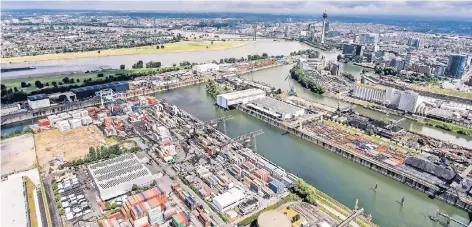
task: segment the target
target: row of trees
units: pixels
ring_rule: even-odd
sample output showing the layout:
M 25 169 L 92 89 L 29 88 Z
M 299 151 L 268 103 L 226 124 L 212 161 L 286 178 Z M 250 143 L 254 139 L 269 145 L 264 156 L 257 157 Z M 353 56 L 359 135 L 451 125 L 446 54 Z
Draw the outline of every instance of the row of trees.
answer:
M 222 93 L 222 90 L 220 85 L 213 80 L 211 80 L 209 79 L 207 84 L 206 87 L 206 92 L 211 96 L 215 98 L 218 95 Z
M 102 146 L 95 148 L 91 147 L 89 148 L 89 152 L 85 158 L 83 159 L 78 159 L 73 161 L 67 162 L 59 166 L 60 169 L 63 169 L 65 167 L 71 167 L 79 165 L 84 164 L 90 163 L 103 160 L 114 158 L 122 154 L 129 153 L 136 153 L 139 149 L 138 147 L 134 147 L 129 149 L 120 147 L 117 143 L 117 145 L 113 145 L 108 147 Z
M 151 61 L 147 63 L 146 64 L 146 68 L 159 68 L 161 67 L 161 63 L 160 61 L 154 62 L 155 61 Z
M 296 66 L 294 66 L 290 71 L 291 78 L 292 78 L 298 82 L 301 86 L 309 89 L 313 92 L 319 94 L 324 94 L 325 92 L 325 88 L 316 83 L 313 79 L 309 77 L 304 74 L 303 70 Z
M 303 50 L 295 51 L 290 53 L 290 56 L 303 55 L 308 55 L 309 58 L 319 58 L 320 56 L 320 55 L 319 51 L 312 49 L 305 49 L 307 50 Z
M 343 72 L 341 75 L 349 80 L 353 82 L 355 81 L 355 77 L 350 73 Z

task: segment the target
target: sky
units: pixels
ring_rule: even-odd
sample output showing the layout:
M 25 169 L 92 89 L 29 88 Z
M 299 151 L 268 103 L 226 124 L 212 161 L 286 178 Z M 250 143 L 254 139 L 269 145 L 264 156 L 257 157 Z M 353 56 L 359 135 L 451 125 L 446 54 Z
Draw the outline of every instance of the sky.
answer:
M 107 0 L 97 1 L 88 0 L 32 1 L 2 0 L 1 5 L 2 9 L 62 9 L 85 10 L 123 10 L 144 11 L 167 12 L 236 12 L 259 13 L 282 14 L 310 14 L 319 15 L 326 9 L 329 15 L 400 15 L 423 16 L 438 16 L 443 17 L 447 16 L 472 18 L 472 1 L 402 1 L 398 0 L 386 1 L 299 1 L 292 0 L 286 1 L 266 1 L 254 0 L 224 1 L 220 0 L 214 1 L 197 0 L 189 1 L 116 1 Z

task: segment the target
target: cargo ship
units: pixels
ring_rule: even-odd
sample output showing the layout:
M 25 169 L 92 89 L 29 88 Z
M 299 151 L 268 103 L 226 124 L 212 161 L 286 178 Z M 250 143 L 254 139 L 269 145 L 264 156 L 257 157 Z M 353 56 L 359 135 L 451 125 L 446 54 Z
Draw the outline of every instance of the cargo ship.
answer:
M 33 66 L 29 66 L 27 67 L 23 67 L 7 68 L 3 68 L 2 67 L 1 72 L 8 72 L 17 71 L 32 70 L 37 68 Z

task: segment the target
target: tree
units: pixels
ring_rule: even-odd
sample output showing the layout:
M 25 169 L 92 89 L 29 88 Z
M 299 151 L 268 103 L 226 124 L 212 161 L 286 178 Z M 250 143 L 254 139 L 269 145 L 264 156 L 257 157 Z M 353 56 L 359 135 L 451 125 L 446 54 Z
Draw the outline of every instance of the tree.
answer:
M 263 53 L 262 56 L 263 58 L 267 58 L 268 56 L 268 54 L 267 53 Z
M 112 206 L 110 202 L 105 202 L 105 206 L 107 210 L 113 209 L 112 208 Z
M 1 90 L 6 90 L 6 86 L 3 84 L 1 84 Z M 23 85 L 24 82 L 22 82 L 22 85 Z M 25 84 L 26 86 L 26 83 Z M 22 87 L 23 87 L 24 86 L 22 86 Z
M 70 81 L 70 83 L 75 83 L 75 82 L 74 78 L 71 78 Z
M 211 44 L 214 44 L 213 40 L 212 42 L 211 40 Z
M 337 61 L 340 61 L 342 57 L 341 54 L 338 54 L 337 57 Z
M 27 83 L 22 81 L 21 84 L 22 89 L 23 88 L 27 87 Z M 2 90 L 4 90 L 3 87 L 5 85 L 2 85 Z
M 18 92 L 18 88 L 16 87 L 14 87 L 14 91 L 15 93 Z
M 76 79 L 76 82 L 79 83 L 80 81 L 80 79 Z
M 161 45 L 160 48 L 164 49 L 164 45 Z
M 120 64 L 120 69 L 123 70 L 125 69 L 125 65 L 123 63 L 121 66 Z
M 292 223 L 297 222 L 299 219 L 300 221 L 300 216 L 301 215 L 297 214 L 292 218 Z
M 157 44 L 156 49 L 160 49 L 160 46 L 158 45 Z
M 40 89 L 44 87 L 44 85 L 39 81 L 35 81 L 35 86 Z
M 173 67 L 176 67 L 176 63 L 173 63 Z
M 220 59 L 220 64 L 223 64 L 224 63 L 224 59 Z
M 101 50 L 96 51 L 98 52 L 98 54 L 102 53 L 99 51 Z
M 70 82 L 69 78 L 68 77 L 64 77 L 62 80 L 64 84 L 66 84 Z
M 52 84 L 54 87 L 57 87 L 57 82 L 55 81 L 53 81 Z
M 99 77 L 99 78 L 104 76 L 104 74 L 103 73 L 99 73 L 98 72 L 97 77 Z
M 137 185 L 135 184 L 133 184 L 132 187 L 132 191 L 135 191 L 139 189 Z

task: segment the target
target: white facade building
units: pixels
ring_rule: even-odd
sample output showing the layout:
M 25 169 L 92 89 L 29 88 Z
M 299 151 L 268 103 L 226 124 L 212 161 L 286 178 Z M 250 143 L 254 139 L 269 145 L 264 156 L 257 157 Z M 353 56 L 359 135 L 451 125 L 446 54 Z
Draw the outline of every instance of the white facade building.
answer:
M 218 105 L 223 108 L 228 109 L 230 106 L 240 104 L 245 104 L 250 102 L 254 100 L 262 98 L 266 96 L 266 92 L 262 90 L 258 89 L 248 89 L 246 90 L 238 91 L 230 93 L 218 95 L 217 98 L 217 105 Z
M 411 113 L 415 113 L 418 106 L 420 104 L 421 96 L 417 93 L 413 91 L 403 91 L 401 94 L 401 96 L 399 104 L 397 108 L 400 110 L 405 111 Z
M 305 114 L 305 110 L 301 108 L 295 106 L 269 97 L 263 97 L 247 104 L 251 108 L 265 115 L 278 119 L 283 120 L 287 120 L 296 118 Z
M 50 106 L 50 100 L 47 94 L 38 94 L 36 95 L 28 96 L 27 99 L 28 104 L 31 109 L 37 109 Z
M 210 64 L 206 64 L 196 65 L 192 68 L 198 73 L 202 73 L 212 71 L 217 71 L 219 70 L 219 66 L 218 65 L 213 63 L 208 63 Z
M 382 88 L 375 87 L 362 84 L 356 84 L 354 88 L 353 95 L 353 97 L 368 101 L 371 101 L 379 103 L 384 103 L 386 95 L 386 89 Z
M 226 192 L 218 196 L 214 197 L 214 198 L 211 204 L 218 212 L 222 212 L 226 211 L 235 207 L 245 199 L 245 196 L 244 191 L 238 188 L 235 187 L 230 189 Z
M 88 164 L 88 169 L 91 175 L 95 185 L 99 191 L 101 199 L 105 201 L 124 194 L 132 190 L 132 185 L 135 184 L 140 187 L 148 186 L 152 183 L 154 179 L 151 173 L 139 160 L 135 154 L 125 154 L 117 157 L 89 165 Z

